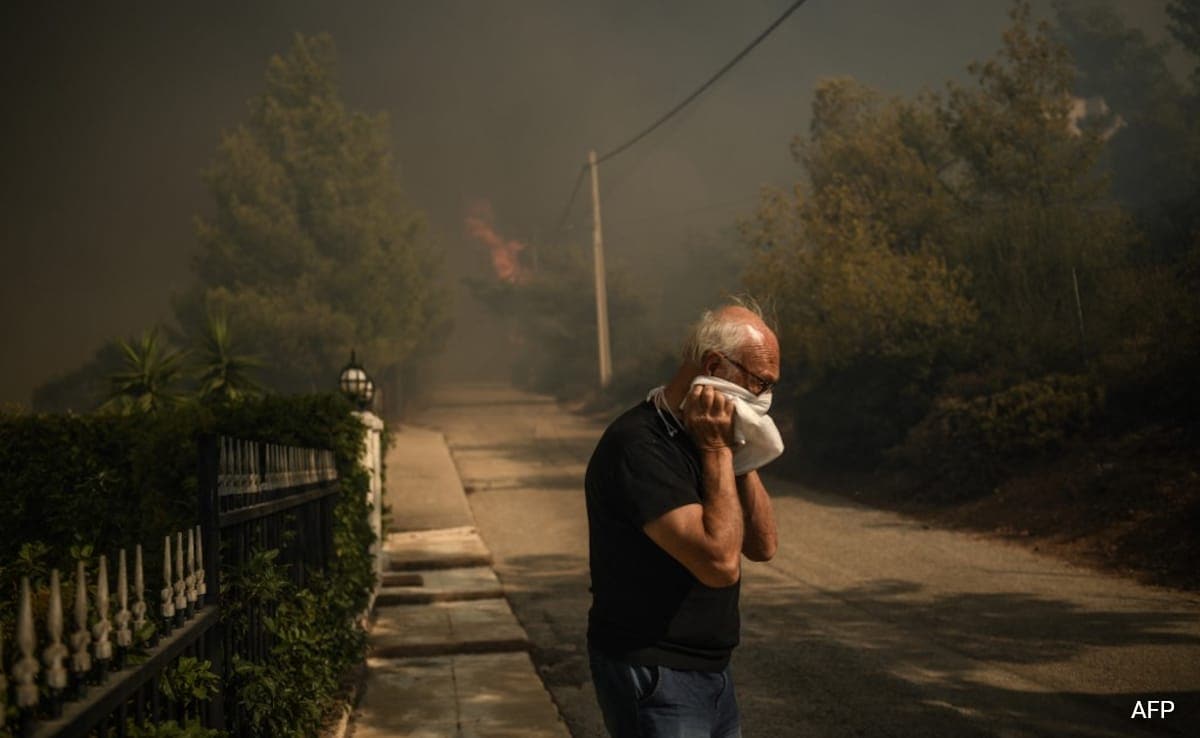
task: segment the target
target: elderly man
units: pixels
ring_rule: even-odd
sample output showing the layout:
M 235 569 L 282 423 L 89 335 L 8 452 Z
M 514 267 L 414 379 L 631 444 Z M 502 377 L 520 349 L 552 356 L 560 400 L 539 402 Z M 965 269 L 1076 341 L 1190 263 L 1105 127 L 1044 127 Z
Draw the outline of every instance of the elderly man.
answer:
M 776 429 L 765 414 L 779 371 L 779 342 L 756 308 L 732 304 L 704 314 L 685 341 L 683 362 L 669 384 L 652 391 L 646 401 L 624 413 L 603 434 L 589 462 L 585 480 L 593 602 L 589 613 L 588 644 L 593 681 L 607 728 L 613 736 L 740 736 L 739 714 L 729 668 L 730 655 L 739 638 L 739 588 L 742 554 L 754 561 L 769 561 L 776 549 L 776 528 L 770 498 L 754 467 L 783 452 Z M 768 425 L 764 450 L 760 429 Z

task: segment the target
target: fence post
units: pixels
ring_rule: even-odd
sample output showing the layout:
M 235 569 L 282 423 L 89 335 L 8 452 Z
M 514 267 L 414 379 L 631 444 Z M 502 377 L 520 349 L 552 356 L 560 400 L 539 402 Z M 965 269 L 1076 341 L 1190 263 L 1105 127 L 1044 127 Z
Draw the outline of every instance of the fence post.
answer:
M 383 570 L 383 542 L 382 517 L 383 497 L 382 480 L 381 435 L 384 425 L 381 419 L 369 411 L 362 411 L 353 413 L 366 428 L 365 441 L 360 463 L 367 469 L 370 475 L 370 481 L 367 501 L 371 506 L 370 520 L 375 539 L 371 551 L 374 564 L 375 582 L 367 609 L 367 614 L 373 609 L 375 597 L 382 582 Z
M 219 456 L 218 437 L 206 434 L 200 437 L 198 445 L 198 484 L 200 529 L 197 541 L 201 557 L 199 565 L 203 573 L 205 605 L 221 606 L 220 560 L 221 556 L 220 508 L 218 494 Z M 209 702 L 209 727 L 221 730 L 225 729 L 224 705 L 230 677 L 225 662 L 226 639 L 223 626 L 217 624 L 208 636 L 210 646 L 208 653 L 212 662 L 212 670 L 220 679 L 220 686 Z

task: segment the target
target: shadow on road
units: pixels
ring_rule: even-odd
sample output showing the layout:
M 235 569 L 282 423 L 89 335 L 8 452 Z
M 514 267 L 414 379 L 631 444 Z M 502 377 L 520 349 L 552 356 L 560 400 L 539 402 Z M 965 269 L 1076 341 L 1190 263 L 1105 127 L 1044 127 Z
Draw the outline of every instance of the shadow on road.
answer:
M 1148 694 L 1121 690 L 1125 675 L 1118 673 L 1074 692 L 1041 685 L 1055 684 L 1054 666 L 1099 647 L 1165 648 L 1197 644 L 1197 638 L 1178 629 L 1195 621 L 1192 613 L 1137 613 L 1090 610 L 1068 601 L 1018 594 L 968 593 L 923 597 L 917 583 L 887 580 L 835 591 L 815 591 L 802 587 L 764 586 L 749 588 L 743 598 L 743 642 L 734 663 L 741 666 L 738 692 L 746 715 L 746 735 L 1027 735 L 1108 736 L 1148 734 L 1187 735 L 1200 717 L 1200 691 L 1190 684 Z M 1166 720 L 1131 720 L 1136 700 L 1172 700 L 1177 711 Z M 807 726 L 790 733 L 789 725 Z
M 925 596 L 919 583 L 883 580 L 835 591 L 815 591 L 806 587 L 763 583 L 749 584 L 743 598 L 743 641 L 734 662 L 747 736 L 840 735 L 901 736 L 1051 735 L 1074 736 L 1187 735 L 1199 716 L 1200 690 L 1185 689 L 1140 694 L 1118 688 L 1123 675 L 1074 691 L 1053 688 L 1053 666 L 1098 647 L 1166 648 L 1197 644 L 1197 638 L 1178 629 L 1194 622 L 1194 614 L 1166 612 L 1143 614 L 1089 609 L 1068 601 L 1020 594 L 974 593 Z M 555 554 L 519 556 L 497 563 L 514 609 L 535 644 L 532 657 L 549 689 L 580 689 L 589 679 L 585 647 L 586 612 L 589 602 L 586 558 Z M 1137 700 L 1173 700 L 1176 710 L 1168 719 L 1136 720 L 1129 718 Z M 560 704 L 567 720 L 580 735 L 591 733 L 589 705 Z M 1029 675 L 1029 665 L 1046 669 Z

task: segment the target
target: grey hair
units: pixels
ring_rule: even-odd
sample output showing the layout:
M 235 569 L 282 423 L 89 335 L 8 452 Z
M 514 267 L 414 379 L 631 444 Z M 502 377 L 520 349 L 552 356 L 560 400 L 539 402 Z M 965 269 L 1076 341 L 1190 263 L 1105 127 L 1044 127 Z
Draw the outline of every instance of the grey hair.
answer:
M 682 348 L 682 357 L 683 361 L 700 364 L 705 354 L 711 351 L 721 353 L 731 357 L 738 357 L 746 344 L 760 338 L 760 334 L 743 318 L 729 318 L 721 315 L 722 308 L 737 306 L 747 309 L 765 323 L 762 309 L 752 297 L 732 297 L 730 302 L 717 309 L 706 310 L 697 322 L 691 326 Z

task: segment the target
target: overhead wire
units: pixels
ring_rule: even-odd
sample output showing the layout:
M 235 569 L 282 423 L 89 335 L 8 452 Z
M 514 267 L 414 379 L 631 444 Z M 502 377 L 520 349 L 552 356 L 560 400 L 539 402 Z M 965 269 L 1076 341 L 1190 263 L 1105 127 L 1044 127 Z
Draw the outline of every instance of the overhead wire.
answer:
M 764 40 L 807 0 L 797 0 L 744 48 L 697 89 L 643 130 L 622 144 L 604 154 L 597 157 L 597 163 L 601 163 L 620 154 L 647 136 L 695 100 L 738 63 Z
M 571 209 L 587 171 L 587 165 L 583 164 L 580 168 L 569 198 L 556 227 L 552 232 L 555 236 L 561 234 L 564 229 L 569 218 Z
M 616 147 L 597 157 L 596 162 L 598 164 L 617 156 L 636 144 L 680 112 L 705 92 L 752 51 L 808 0 L 795 0 L 785 11 L 761 32 L 744 48 L 695 90 L 681 101 L 641 131 Z M 571 194 L 557 228 L 553 232 L 559 235 L 565 226 L 589 164 L 585 163 L 581 167 Z

